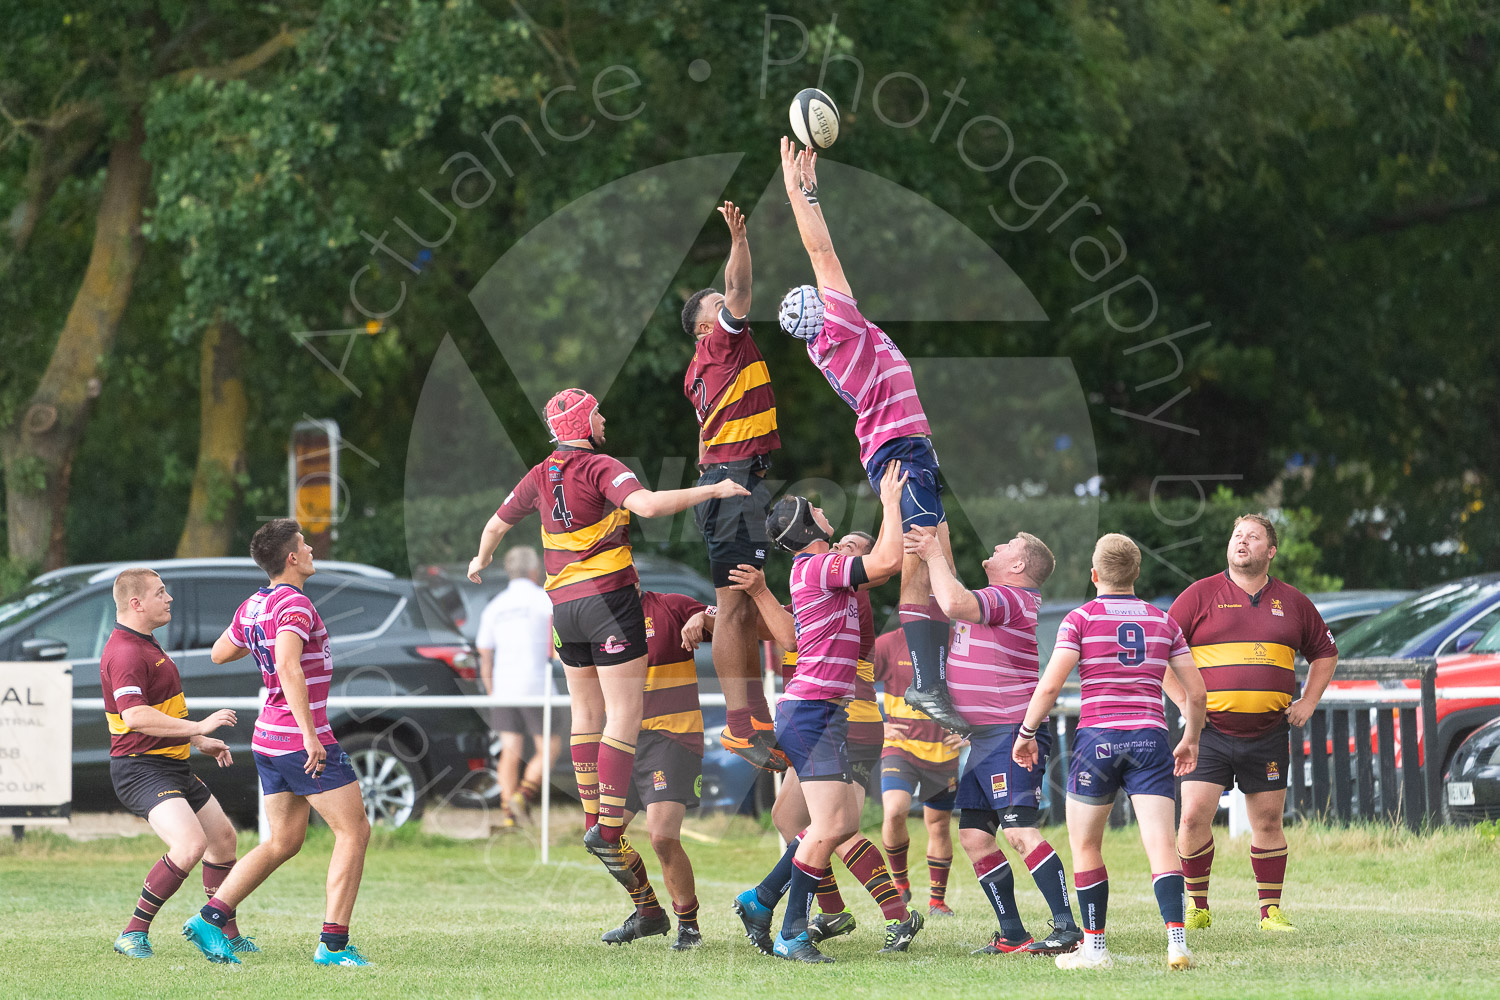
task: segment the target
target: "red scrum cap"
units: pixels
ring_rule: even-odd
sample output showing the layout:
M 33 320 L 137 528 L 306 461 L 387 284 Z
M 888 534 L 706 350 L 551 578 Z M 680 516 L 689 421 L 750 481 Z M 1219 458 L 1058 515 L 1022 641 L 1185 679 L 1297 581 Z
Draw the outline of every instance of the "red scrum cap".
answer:
M 580 388 L 568 388 L 557 393 L 547 402 L 544 412 L 546 423 L 554 439 L 559 442 L 588 439 L 591 434 L 591 419 L 599 404 L 595 397 Z

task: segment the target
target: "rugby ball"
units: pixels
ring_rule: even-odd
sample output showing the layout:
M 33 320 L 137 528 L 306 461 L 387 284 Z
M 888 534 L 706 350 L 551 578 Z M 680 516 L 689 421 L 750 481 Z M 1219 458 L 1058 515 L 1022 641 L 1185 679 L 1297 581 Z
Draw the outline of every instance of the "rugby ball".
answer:
M 831 147 L 837 138 L 839 131 L 839 112 L 832 99 L 824 92 L 815 88 L 807 88 L 798 93 L 791 104 L 789 112 L 791 127 L 797 139 L 805 146 L 821 150 Z

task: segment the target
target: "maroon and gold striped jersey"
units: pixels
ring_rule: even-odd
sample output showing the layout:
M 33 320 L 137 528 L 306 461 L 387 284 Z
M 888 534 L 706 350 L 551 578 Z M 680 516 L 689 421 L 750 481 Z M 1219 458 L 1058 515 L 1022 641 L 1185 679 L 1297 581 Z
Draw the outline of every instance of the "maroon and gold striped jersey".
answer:
M 1182 630 L 1207 689 L 1208 725 L 1230 736 L 1253 737 L 1271 731 L 1285 719 L 1285 711 L 1298 694 L 1294 663 L 1297 652 L 1310 661 L 1337 654 L 1334 639 L 1313 603 L 1297 589 L 1273 577 L 1257 595 L 1248 595 L 1225 572 L 1195 582 L 1174 601 L 1169 613 Z
M 947 764 L 955 762 L 961 751 L 943 745 L 947 732 L 928 716 L 905 702 L 904 694 L 912 683 L 913 669 L 910 652 L 903 631 L 897 628 L 880 636 L 874 643 L 873 658 L 875 679 L 884 686 L 883 700 L 886 716 L 903 734 L 902 738 L 885 741 L 885 756 L 900 755 L 920 765 Z
M 497 510 L 497 517 L 513 526 L 534 510 L 541 516 L 546 578 L 543 585 L 555 605 L 637 584 L 629 536 L 629 512 L 621 508 L 627 496 L 643 488 L 635 474 L 616 458 L 587 449 L 561 445 L 544 461 L 531 469 Z
M 642 729 L 660 731 L 698 756 L 704 753 L 703 722 L 694 654 L 682 648 L 681 632 L 688 620 L 706 608 L 704 604 L 683 595 L 643 591 L 641 597 L 646 629 L 648 668 L 643 698 Z
M 694 357 L 685 374 L 684 393 L 693 406 L 700 428 L 700 439 L 705 446 L 701 464 L 731 462 L 766 454 L 780 447 L 774 394 L 765 362 L 756 345 L 747 322 L 737 331 L 727 324 L 722 308 L 712 332 L 696 340 Z

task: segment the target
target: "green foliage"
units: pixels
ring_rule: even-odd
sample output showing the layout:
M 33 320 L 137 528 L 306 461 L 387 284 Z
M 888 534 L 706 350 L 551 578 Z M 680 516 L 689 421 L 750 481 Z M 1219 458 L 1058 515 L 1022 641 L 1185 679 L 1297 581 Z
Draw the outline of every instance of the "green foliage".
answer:
M 1475 831 L 1479 839 L 1490 844 L 1500 843 L 1500 818 L 1478 822 L 1475 826 Z

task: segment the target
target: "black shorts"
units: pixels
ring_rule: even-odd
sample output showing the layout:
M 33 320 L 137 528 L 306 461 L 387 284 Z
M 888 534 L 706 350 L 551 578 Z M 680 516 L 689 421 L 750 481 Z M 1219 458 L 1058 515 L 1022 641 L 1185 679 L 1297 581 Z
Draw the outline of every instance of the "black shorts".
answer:
M 642 730 L 638 737 L 630 787 L 627 792 L 625 810 L 635 812 L 654 802 L 680 802 L 691 808 L 699 805 L 702 782 L 702 758 L 670 735 L 658 730 Z M 693 734 L 701 746 L 702 734 Z
M 1235 737 L 1205 725 L 1200 740 L 1198 762 L 1194 771 L 1183 777 L 1183 781 L 1209 782 L 1229 788 L 1237 784 L 1243 793 L 1283 790 L 1287 787 L 1290 759 L 1289 724 L 1282 724 L 1270 732 L 1256 737 Z
M 117 756 L 110 759 L 110 773 L 115 792 L 122 805 L 133 814 L 145 818 L 153 808 L 171 799 L 181 798 L 186 800 L 194 812 L 201 810 L 213 797 L 204 782 L 193 773 L 186 761 L 157 755 Z
M 638 590 L 632 585 L 601 594 L 564 602 L 554 607 L 554 630 L 559 656 L 563 663 L 571 667 L 609 666 L 627 662 L 647 654 L 644 616 Z
M 850 769 L 851 780 L 859 788 L 868 789 L 872 775 L 877 772 L 883 747 L 881 743 L 868 744 L 850 741 L 847 745 L 847 753 Z
M 740 461 L 706 466 L 696 485 L 705 486 L 729 479 L 750 490 L 749 496 L 706 500 L 696 506 L 694 513 L 695 521 L 707 544 L 711 574 L 715 588 L 732 586 L 727 572 L 742 563 L 758 567 L 764 566 L 769 543 L 765 526 L 771 503 L 770 490 L 761 472 L 770 464 L 762 457 Z

